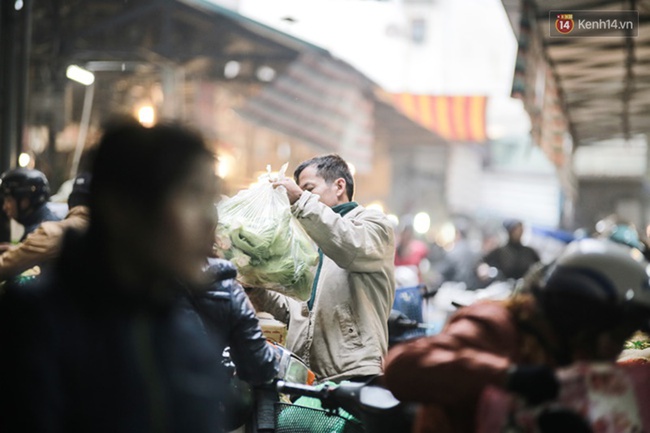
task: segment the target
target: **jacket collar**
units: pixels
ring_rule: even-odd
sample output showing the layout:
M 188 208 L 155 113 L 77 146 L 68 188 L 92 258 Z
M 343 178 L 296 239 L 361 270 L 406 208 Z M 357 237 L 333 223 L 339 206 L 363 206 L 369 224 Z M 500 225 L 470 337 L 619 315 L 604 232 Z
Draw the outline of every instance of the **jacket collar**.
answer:
M 342 215 L 340 216 L 344 216 L 349 212 L 358 206 L 358 203 L 353 201 L 354 202 L 349 202 L 340 204 L 332 207 L 332 210 L 336 213 Z

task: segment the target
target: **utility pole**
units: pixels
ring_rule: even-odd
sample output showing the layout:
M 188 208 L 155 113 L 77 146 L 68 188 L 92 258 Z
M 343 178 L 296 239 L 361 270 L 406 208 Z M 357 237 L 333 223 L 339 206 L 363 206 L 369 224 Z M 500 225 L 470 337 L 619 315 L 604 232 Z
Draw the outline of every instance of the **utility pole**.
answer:
M 15 166 L 22 146 L 26 115 L 29 61 L 31 38 L 31 6 L 32 0 L 2 0 L 0 4 L 0 173 Z M 0 211 L 0 241 L 9 241 L 9 222 L 4 213 Z

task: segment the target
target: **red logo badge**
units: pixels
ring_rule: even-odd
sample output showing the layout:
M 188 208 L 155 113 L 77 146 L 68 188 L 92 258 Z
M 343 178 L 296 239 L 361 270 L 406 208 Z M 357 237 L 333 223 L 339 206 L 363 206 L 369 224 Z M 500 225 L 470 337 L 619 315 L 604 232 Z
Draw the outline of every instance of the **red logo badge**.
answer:
M 558 14 L 555 23 L 555 27 L 558 32 L 562 34 L 569 34 L 574 28 L 573 14 Z

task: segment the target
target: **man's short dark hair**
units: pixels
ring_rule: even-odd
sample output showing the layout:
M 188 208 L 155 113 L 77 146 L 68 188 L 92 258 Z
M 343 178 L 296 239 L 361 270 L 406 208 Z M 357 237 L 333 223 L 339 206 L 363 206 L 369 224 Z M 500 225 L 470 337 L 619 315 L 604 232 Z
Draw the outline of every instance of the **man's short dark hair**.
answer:
M 301 163 L 294 171 L 294 180 L 298 182 L 300 175 L 304 169 L 310 166 L 315 166 L 318 174 L 328 183 L 332 183 L 339 178 L 343 178 L 346 182 L 346 195 L 351 202 L 354 194 L 354 181 L 347 162 L 337 154 L 329 154 L 312 158 Z

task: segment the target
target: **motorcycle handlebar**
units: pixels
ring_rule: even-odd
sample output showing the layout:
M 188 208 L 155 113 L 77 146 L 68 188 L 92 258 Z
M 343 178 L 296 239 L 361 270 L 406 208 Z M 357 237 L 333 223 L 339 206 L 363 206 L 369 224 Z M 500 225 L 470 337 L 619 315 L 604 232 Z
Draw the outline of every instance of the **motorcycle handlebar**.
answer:
M 402 431 L 411 431 L 411 416 L 407 407 L 403 407 L 401 403 L 386 389 L 382 387 L 363 383 L 326 384 L 318 387 L 286 382 L 281 380 L 275 383 L 278 392 L 316 398 L 320 400 L 324 409 L 343 409 L 361 421 L 367 431 L 379 433 Z
M 329 387 L 326 385 L 322 387 L 318 387 L 307 385 L 295 383 L 289 383 L 282 380 L 276 381 L 276 390 L 281 393 L 294 394 L 321 399 L 326 398 L 329 392 Z
M 276 384 L 276 390 L 283 393 L 292 394 L 320 399 L 326 405 L 331 405 L 340 406 L 351 413 L 355 413 L 361 408 L 368 410 L 391 410 L 400 405 L 400 403 L 393 395 L 390 391 L 380 386 L 352 382 L 344 384 L 325 384 L 320 387 L 278 381 Z

